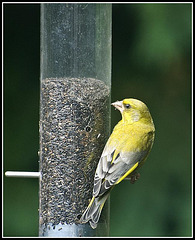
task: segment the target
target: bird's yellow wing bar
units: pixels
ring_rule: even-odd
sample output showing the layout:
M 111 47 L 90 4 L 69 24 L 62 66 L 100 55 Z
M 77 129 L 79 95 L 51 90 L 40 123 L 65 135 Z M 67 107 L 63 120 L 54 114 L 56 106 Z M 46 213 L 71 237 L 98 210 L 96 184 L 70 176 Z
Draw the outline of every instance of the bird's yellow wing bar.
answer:
M 137 163 L 132 166 L 134 167 L 131 167 L 119 180 L 115 183 L 118 184 L 119 183 L 132 172 L 136 169 L 139 163 L 137 161 Z

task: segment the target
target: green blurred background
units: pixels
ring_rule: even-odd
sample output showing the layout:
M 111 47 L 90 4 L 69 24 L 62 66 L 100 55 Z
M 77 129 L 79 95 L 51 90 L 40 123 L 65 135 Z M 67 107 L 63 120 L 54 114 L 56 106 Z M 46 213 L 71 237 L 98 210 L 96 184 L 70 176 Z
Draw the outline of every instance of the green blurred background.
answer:
M 112 67 L 112 101 L 121 100 L 127 97 L 137 98 L 145 102 L 148 106 L 153 117 L 156 129 L 156 136 L 154 146 L 144 167 L 140 170 L 141 178 L 133 185 L 126 181 L 115 187 L 111 194 L 111 211 L 110 236 L 191 236 L 191 187 L 191 147 L 191 96 L 191 3 L 187 4 L 113 4 L 113 34 Z M 39 134 L 38 130 L 39 114 L 39 70 L 40 8 L 39 4 L 4 4 L 4 167 L 3 172 L 9 170 L 38 171 L 38 164 Z M 38 236 L 38 179 L 4 178 L 4 210 L 3 214 L 4 220 L 4 236 Z M 112 110 L 112 128 L 120 119 L 120 112 Z

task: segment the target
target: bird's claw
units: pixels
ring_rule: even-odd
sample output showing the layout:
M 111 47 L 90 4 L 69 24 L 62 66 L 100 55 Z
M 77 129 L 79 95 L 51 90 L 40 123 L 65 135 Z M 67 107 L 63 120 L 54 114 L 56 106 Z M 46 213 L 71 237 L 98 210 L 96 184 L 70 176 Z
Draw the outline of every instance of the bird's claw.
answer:
M 130 180 L 130 181 L 133 185 L 137 179 L 138 180 L 140 177 L 140 173 L 135 172 L 135 173 L 132 174 Z

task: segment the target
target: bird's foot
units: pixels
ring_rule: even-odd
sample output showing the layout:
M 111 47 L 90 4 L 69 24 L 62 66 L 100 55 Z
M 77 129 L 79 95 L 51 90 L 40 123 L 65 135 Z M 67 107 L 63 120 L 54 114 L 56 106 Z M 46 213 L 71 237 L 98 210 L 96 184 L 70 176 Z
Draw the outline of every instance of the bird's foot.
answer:
M 132 184 L 136 183 L 134 182 L 140 178 L 140 173 L 135 172 L 131 175 L 130 180 L 130 181 Z

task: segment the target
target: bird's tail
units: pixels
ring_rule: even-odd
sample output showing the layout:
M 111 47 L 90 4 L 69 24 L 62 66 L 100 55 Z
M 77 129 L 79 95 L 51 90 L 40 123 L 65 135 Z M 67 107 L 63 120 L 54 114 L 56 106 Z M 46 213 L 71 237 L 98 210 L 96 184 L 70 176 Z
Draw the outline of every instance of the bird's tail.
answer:
M 95 229 L 99 220 L 101 213 L 102 210 L 106 200 L 107 200 L 109 193 L 99 197 L 93 197 L 90 202 L 87 208 L 83 214 L 80 219 L 80 223 L 85 223 L 89 221 L 90 224 L 93 229 Z

